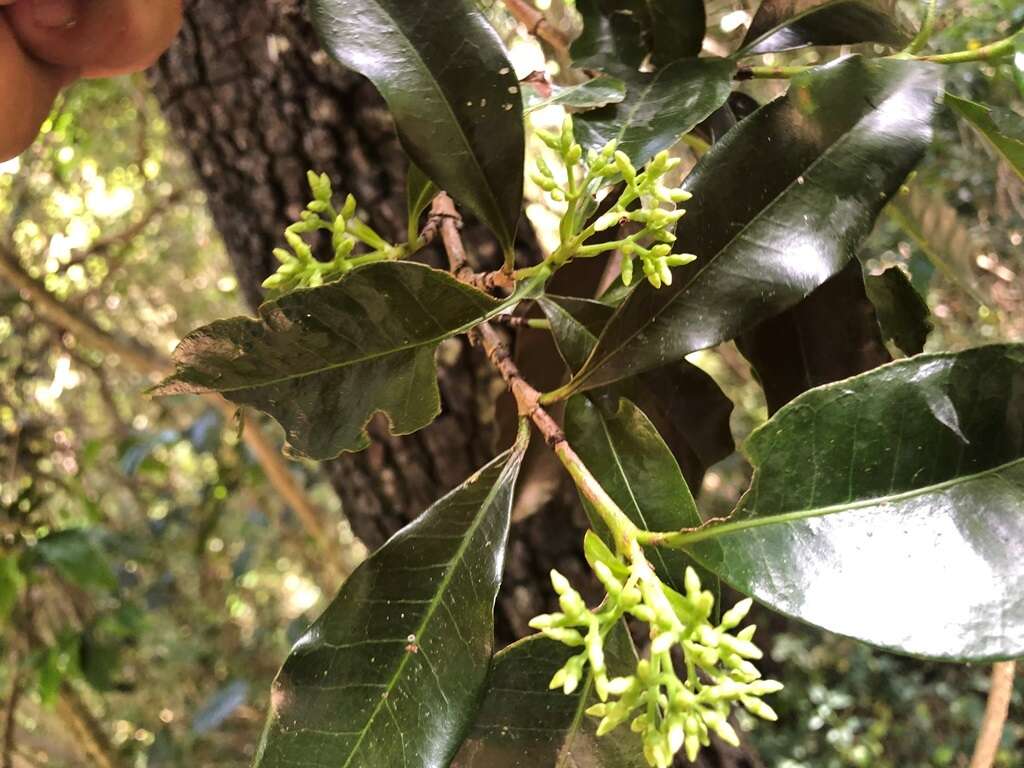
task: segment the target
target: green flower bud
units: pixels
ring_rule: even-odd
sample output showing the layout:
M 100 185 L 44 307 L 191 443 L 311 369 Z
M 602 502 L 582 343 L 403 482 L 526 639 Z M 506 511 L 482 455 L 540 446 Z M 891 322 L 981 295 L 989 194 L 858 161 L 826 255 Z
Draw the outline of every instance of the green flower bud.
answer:
M 691 566 L 687 566 L 684 575 L 684 585 L 686 590 L 686 594 L 691 600 L 695 600 L 701 591 L 701 583 L 698 574 Z
M 582 157 L 582 147 L 578 144 L 573 144 L 569 149 L 566 155 L 566 164 L 569 166 L 576 165 Z
M 632 283 L 633 275 L 633 261 L 631 257 L 623 254 L 621 261 L 621 276 L 623 285 L 628 286 Z
M 532 174 L 530 178 L 538 187 L 547 192 L 551 192 L 559 188 L 553 179 L 539 174 Z
M 552 569 L 550 572 L 550 579 L 555 592 L 560 595 L 572 590 L 571 584 L 566 577 L 565 577 L 556 570 Z
M 719 627 L 723 629 L 731 629 L 737 626 L 747 615 L 752 607 L 753 603 L 752 599 L 748 598 L 738 603 L 731 609 L 725 612 L 722 617 Z
M 667 652 L 677 642 L 677 636 L 672 632 L 664 632 L 657 635 L 652 642 L 651 647 L 651 653 L 657 655 Z
M 540 140 L 549 148 L 556 151 L 560 151 L 560 136 L 544 129 L 536 128 L 535 133 Z
M 746 627 L 737 634 L 737 638 L 746 641 L 752 641 L 754 635 L 756 630 L 756 625 L 749 625 Z
M 757 646 L 750 642 L 723 633 L 720 638 L 720 645 L 723 650 L 729 653 L 733 653 L 744 658 L 753 659 L 759 659 L 763 657 L 763 653 Z
M 759 699 L 753 697 L 745 696 L 740 699 L 740 703 L 752 714 L 762 719 L 770 721 L 777 721 L 778 717 L 777 713 L 768 705 Z
M 616 167 L 626 182 L 631 185 L 635 182 L 636 176 L 636 171 L 628 157 L 623 151 L 616 151 L 614 155 Z
M 782 683 L 774 680 L 758 680 L 748 685 L 751 696 L 762 696 L 780 692 L 784 687 Z
M 733 746 L 738 747 L 740 743 L 739 738 L 735 730 L 722 715 L 712 710 L 706 710 L 701 714 L 706 725 L 712 730 L 725 742 Z
M 618 225 L 622 217 L 622 213 L 614 210 L 601 215 L 593 224 L 595 232 L 602 232 Z
M 288 276 L 278 273 L 273 274 L 263 281 L 262 286 L 267 289 L 277 289 L 282 287 L 285 283 Z
M 355 213 L 357 205 L 357 202 L 355 198 L 352 194 L 348 194 L 340 214 L 347 220 L 352 218 Z
M 563 627 L 545 627 L 540 630 L 546 637 L 571 647 L 575 647 L 584 645 L 584 638 L 577 630 Z
M 691 762 L 695 762 L 699 753 L 701 745 L 699 738 L 696 734 L 687 734 L 684 741 L 687 759 Z
M 683 266 L 691 263 L 696 260 L 696 256 L 692 254 L 673 254 L 666 257 L 666 263 L 671 267 Z
M 560 614 L 542 614 L 533 618 L 529 621 L 528 626 L 535 629 L 540 630 L 557 625 L 562 618 L 565 618 Z
M 560 140 L 560 150 L 564 158 L 567 157 L 574 142 L 573 123 L 571 115 L 567 114 L 563 121 Z

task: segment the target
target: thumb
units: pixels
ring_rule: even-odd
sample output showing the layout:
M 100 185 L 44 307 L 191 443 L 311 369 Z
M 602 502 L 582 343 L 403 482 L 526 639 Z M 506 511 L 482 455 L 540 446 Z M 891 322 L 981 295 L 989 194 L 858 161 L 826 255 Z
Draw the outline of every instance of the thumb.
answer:
M 80 70 L 84 76 L 108 76 L 140 70 L 152 64 L 171 43 L 181 24 L 181 0 L 12 0 L 0 0 L 7 7 L 6 12 L 21 45 L 39 60 L 56 65 Z

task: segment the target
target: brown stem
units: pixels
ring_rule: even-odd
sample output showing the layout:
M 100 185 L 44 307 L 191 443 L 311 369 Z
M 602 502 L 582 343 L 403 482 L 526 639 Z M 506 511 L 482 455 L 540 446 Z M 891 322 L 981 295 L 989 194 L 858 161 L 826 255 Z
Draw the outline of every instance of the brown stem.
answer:
M 527 0 L 505 0 L 505 5 L 509 12 L 521 23 L 525 26 L 530 34 L 546 42 L 558 55 L 563 57 L 568 56 L 569 41 L 560 30 L 550 23 L 543 14 Z
M 459 232 L 462 226 L 462 220 L 451 197 L 446 192 L 440 192 L 433 200 L 429 217 L 421 236 L 424 243 L 430 243 L 440 232 L 449 260 L 451 272 L 455 278 L 480 290 L 490 292 L 499 289 L 510 292 L 515 288 L 515 281 L 509 273 L 502 271 L 479 273 L 475 272 L 465 251 Z
M 609 527 L 620 549 L 626 550 L 630 541 L 634 540 L 639 531 L 603 488 L 568 442 L 561 428 L 540 402 L 541 393 L 523 378 L 504 341 L 490 322 L 484 321 L 468 332 L 471 343 L 482 347 L 489 360 L 502 377 L 515 400 L 519 415 L 530 419 L 569 473 L 580 492 L 590 501 Z M 459 230 L 459 215 L 452 205 L 451 212 L 440 218 L 439 226 L 452 271 L 457 277 L 466 258 Z M 435 200 L 435 204 L 448 205 L 437 201 L 441 198 L 449 199 L 442 191 Z
M 990 689 L 981 727 L 970 764 L 970 768 L 991 768 L 996 757 L 1008 714 L 1010 700 L 1013 690 L 1013 684 L 1015 673 L 1015 661 L 1005 661 L 994 663 L 992 671 Z
M 38 316 L 60 329 L 71 333 L 84 344 L 105 354 L 115 355 L 137 372 L 153 379 L 173 372 L 172 362 L 152 348 L 133 339 L 118 337 L 100 328 L 88 318 L 79 314 L 50 293 L 43 284 L 25 271 L 13 253 L 0 245 L 0 279 L 17 289 Z M 332 577 L 345 575 L 331 538 L 321 526 L 322 512 L 309 498 L 293 477 L 280 453 L 253 419 L 244 416 L 243 439 L 261 467 L 271 486 L 292 509 L 309 536 L 328 554 L 326 569 Z M 210 394 L 203 397 L 230 420 L 237 409 L 218 395 Z
M 56 705 L 58 714 L 75 736 L 75 740 L 84 750 L 93 765 L 97 768 L 120 768 L 124 765 L 104 731 L 75 691 L 67 684 L 63 684 Z

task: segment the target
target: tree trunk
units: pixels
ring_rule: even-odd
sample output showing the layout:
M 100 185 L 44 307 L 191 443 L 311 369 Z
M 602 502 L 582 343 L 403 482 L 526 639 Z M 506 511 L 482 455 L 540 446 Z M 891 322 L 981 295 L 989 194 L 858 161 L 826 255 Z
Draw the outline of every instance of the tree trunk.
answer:
M 180 143 L 190 155 L 247 300 L 253 308 L 261 301 L 260 283 L 275 267 L 271 249 L 283 244 L 282 232 L 310 199 L 304 176 L 309 168 L 329 173 L 337 191 L 353 192 L 378 231 L 400 237 L 404 229 L 404 158 L 384 103 L 369 82 L 337 66 L 321 50 L 298 0 L 186 0 L 185 27 L 175 46 L 152 72 L 155 91 Z M 414 435 L 394 439 L 381 422 L 370 425 L 374 443 L 368 450 L 324 464 L 356 534 L 372 549 L 495 454 L 494 377 L 479 351 L 455 342 L 442 346 L 439 355 L 443 412 L 433 425 Z M 547 573 L 553 566 L 578 582 L 586 571 L 580 550 L 584 522 L 573 493 L 563 485 L 548 503 L 514 527 L 498 610 L 498 638 L 506 641 L 529 632 L 526 623 L 533 615 L 553 607 Z M 484 266 L 500 258 L 492 239 L 470 225 L 466 239 Z M 709 752 L 707 766 L 755 765 L 721 752 Z

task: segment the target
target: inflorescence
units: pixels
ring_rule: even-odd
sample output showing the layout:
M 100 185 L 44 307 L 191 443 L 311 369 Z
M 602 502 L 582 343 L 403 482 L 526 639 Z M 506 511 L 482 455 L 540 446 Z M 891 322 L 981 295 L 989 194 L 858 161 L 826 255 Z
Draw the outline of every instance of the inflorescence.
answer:
M 567 579 L 556 571 L 550 575 L 562 612 L 535 617 L 529 624 L 548 637 L 570 646 L 583 648 L 553 676 L 550 686 L 571 694 L 578 687 L 589 664 L 599 702 L 586 712 L 601 719 L 596 733 L 601 737 L 631 718 L 631 729 L 642 735 L 645 757 L 652 767 L 667 768 L 678 751 L 684 748 L 689 761 L 695 761 L 701 747 L 708 745 L 711 731 L 730 744 L 739 745 L 738 735 L 728 720 L 731 707 L 738 703 L 753 715 L 773 721 L 778 716 L 760 697 L 782 690 L 782 683 L 764 679 L 751 661 L 763 656 L 752 640 L 756 627 L 752 625 L 732 634 L 751 608 L 752 600 L 744 599 L 713 624 L 714 595 L 703 589 L 696 571 L 688 567 L 684 576 L 685 595 L 673 590 L 656 575 L 638 545 L 628 563 L 613 554 L 593 532 L 586 533 L 585 550 L 589 564 L 607 592 L 606 601 L 591 611 Z M 609 679 L 603 646 L 606 635 L 627 614 L 649 625 L 651 641 L 649 657 L 639 661 L 634 674 Z M 676 672 L 672 649 L 679 649 L 685 670 L 682 677 Z
M 314 198 L 302 213 L 299 221 L 285 229 L 285 238 L 291 250 L 280 248 L 274 249 L 274 255 L 281 263 L 276 272 L 264 281 L 263 286 L 275 297 L 299 288 L 314 287 L 337 280 L 356 267 L 375 261 L 399 259 L 406 255 L 407 246 L 391 244 L 357 216 L 357 202 L 353 195 L 348 194 L 339 212 L 334 206 L 332 185 L 328 176 L 309 171 L 307 177 Z M 323 230 L 330 234 L 333 254 L 332 260 L 325 262 L 317 261 L 303 235 Z M 369 251 L 353 257 L 353 253 L 360 244 L 367 246 Z
M 672 247 L 676 240 L 674 228 L 686 211 L 676 206 L 692 198 L 685 189 L 665 187 L 664 177 L 680 163 L 679 158 L 670 158 L 667 151 L 659 152 L 642 171 L 637 170 L 626 153 L 618 149 L 614 140 L 599 150 L 589 150 L 585 157 L 582 147 L 574 139 L 572 118 L 566 116 L 560 135 L 539 129 L 538 137 L 561 158 L 566 170 L 557 176 L 542 156 L 537 159 L 537 172 L 530 178 L 557 202 L 566 206 L 560 225 L 560 245 L 545 263 L 554 270 L 573 258 L 590 257 L 613 250 L 620 251 L 622 281 L 627 286 L 632 283 L 635 271 L 634 260 L 639 260 L 643 274 L 655 288 L 672 283 L 671 268 L 691 263 L 696 257 L 690 254 L 672 254 Z M 625 186 L 610 209 L 588 224 L 584 223 L 596 212 L 598 192 L 621 181 Z M 631 222 L 633 231 L 624 234 L 621 238 L 590 242 L 595 235 Z

